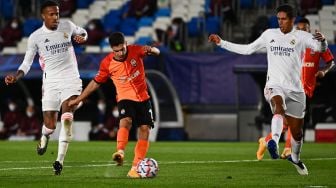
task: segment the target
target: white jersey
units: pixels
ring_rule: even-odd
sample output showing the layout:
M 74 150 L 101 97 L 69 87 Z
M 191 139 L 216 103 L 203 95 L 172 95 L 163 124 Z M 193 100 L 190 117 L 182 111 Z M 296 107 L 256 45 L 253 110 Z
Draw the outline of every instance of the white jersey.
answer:
M 22 64 L 20 65 L 19 70 L 23 71 L 26 76 L 33 62 L 36 52 L 38 52 L 40 65 L 43 72 L 43 82 L 49 81 L 53 82 L 55 81 L 66 80 L 79 79 L 79 74 L 77 62 L 73 46 L 71 40 L 72 35 L 78 35 L 85 34 L 87 37 L 87 32 L 82 28 L 77 26 L 70 21 L 66 20 L 61 20 L 58 26 L 57 30 L 50 30 L 44 25 L 29 36 L 27 50 Z
M 294 91 L 304 92 L 301 81 L 301 74 L 302 58 L 306 48 L 310 48 L 316 51 L 322 51 L 326 49 L 326 45 L 321 45 L 321 42 L 314 40 L 312 34 L 307 32 L 294 29 L 290 32 L 286 34 L 282 33 L 279 28 L 277 29 L 268 29 L 262 33 L 262 35 L 252 43 L 245 45 L 231 43 L 227 41 L 221 41 L 220 46 L 228 50 L 237 53 L 247 55 L 266 47 L 267 53 L 268 66 L 267 75 L 267 79 L 266 86 L 270 87 L 278 86 Z

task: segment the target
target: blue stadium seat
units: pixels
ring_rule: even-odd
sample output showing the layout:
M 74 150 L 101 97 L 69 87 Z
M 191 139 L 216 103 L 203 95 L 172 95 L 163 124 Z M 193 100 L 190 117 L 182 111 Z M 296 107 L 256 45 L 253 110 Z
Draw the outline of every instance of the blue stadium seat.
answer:
M 210 34 L 210 33 L 219 34 L 220 34 L 220 18 L 215 16 L 211 17 L 206 18 L 205 29 L 206 32 Z
M 88 8 L 89 6 L 94 0 L 78 0 L 76 1 L 77 9 L 85 8 Z
M 142 36 L 144 37 L 139 37 L 135 42 L 135 44 L 142 45 L 150 45 L 153 41 L 154 40 L 150 37 L 148 37 Z
M 0 13 L 1 17 L 5 18 L 7 20 L 11 20 L 9 19 L 13 18 L 13 11 L 14 7 L 12 1 L 6 0 L 1 0 L 0 3 Z
M 188 32 L 188 36 L 191 37 L 197 37 L 201 36 L 204 32 L 203 33 L 204 29 L 204 23 L 202 19 L 194 17 L 194 18 L 191 19 L 187 24 Z
M 136 30 L 138 29 L 137 24 L 137 20 L 134 18 L 127 18 L 125 19 L 121 22 L 121 23 L 119 27 L 119 31 L 124 33 L 127 36 L 133 36 Z
M 110 12 L 103 17 L 102 22 L 106 32 L 108 33 L 112 31 L 116 31 L 118 26 L 121 22 L 121 10 L 111 10 Z
M 169 8 L 162 8 L 158 9 L 159 10 L 155 13 L 155 17 L 161 17 L 159 16 L 169 17 L 171 14 L 171 9 Z
M 269 19 L 269 27 L 272 28 L 278 28 L 279 27 L 277 17 L 273 15 L 273 17 L 272 15 Z
M 211 12 L 211 0 L 205 0 L 205 2 L 204 9 L 206 14 L 210 14 Z
M 41 20 L 36 18 L 28 18 L 28 20 L 27 18 L 23 24 L 23 35 L 27 37 L 37 29 L 43 25 L 41 24 L 43 24 Z
M 138 28 L 142 27 L 143 26 L 151 26 L 154 20 L 152 17 L 141 17 L 139 21 L 138 22 Z
M 240 8 L 245 9 L 249 9 L 253 8 L 253 0 L 240 0 Z

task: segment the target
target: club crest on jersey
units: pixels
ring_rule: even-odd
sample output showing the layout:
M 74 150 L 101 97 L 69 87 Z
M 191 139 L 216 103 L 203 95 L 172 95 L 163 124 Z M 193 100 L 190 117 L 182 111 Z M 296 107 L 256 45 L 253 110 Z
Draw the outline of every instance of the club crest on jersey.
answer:
M 135 59 L 131 59 L 131 61 L 130 62 L 133 67 L 135 67 L 137 64 Z
M 67 39 L 69 38 L 67 37 L 69 37 L 67 33 L 64 33 L 64 38 Z
M 121 109 L 120 114 L 125 114 L 125 109 Z
M 315 52 L 312 48 L 310 51 L 310 55 L 314 56 L 315 54 Z
M 295 43 L 295 39 L 291 40 L 290 43 L 291 45 L 295 45 L 296 41 Z

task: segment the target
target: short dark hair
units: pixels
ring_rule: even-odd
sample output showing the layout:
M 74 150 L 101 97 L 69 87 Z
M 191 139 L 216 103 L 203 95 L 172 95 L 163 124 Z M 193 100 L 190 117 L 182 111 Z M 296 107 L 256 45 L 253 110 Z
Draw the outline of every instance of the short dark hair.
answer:
M 121 45 L 119 44 L 124 44 L 125 42 L 125 38 L 123 33 L 119 32 L 115 32 L 111 34 L 110 33 L 109 39 L 109 43 L 111 47 Z
M 278 8 L 277 6 L 276 13 L 283 12 L 285 12 L 290 19 L 291 19 L 297 16 L 297 14 L 295 10 L 291 5 L 287 4 L 282 4 L 284 5 L 280 5 Z
M 306 18 L 303 18 L 299 19 L 300 20 L 296 23 L 302 23 L 310 25 L 310 23 L 308 19 Z
M 59 5 L 56 1 L 50 0 L 46 0 L 46 2 L 45 0 L 41 6 L 40 12 L 43 13 L 43 11 L 46 7 L 55 6 L 59 6 Z

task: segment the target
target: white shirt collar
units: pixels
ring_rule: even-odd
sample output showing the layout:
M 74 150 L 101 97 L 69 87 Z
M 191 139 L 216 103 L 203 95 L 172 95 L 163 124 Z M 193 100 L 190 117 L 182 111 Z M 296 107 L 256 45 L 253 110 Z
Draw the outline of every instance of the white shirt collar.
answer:
M 51 30 L 46 27 L 44 21 L 43 23 L 42 30 L 47 33 L 50 33 L 57 30 L 58 29 L 54 30 Z

